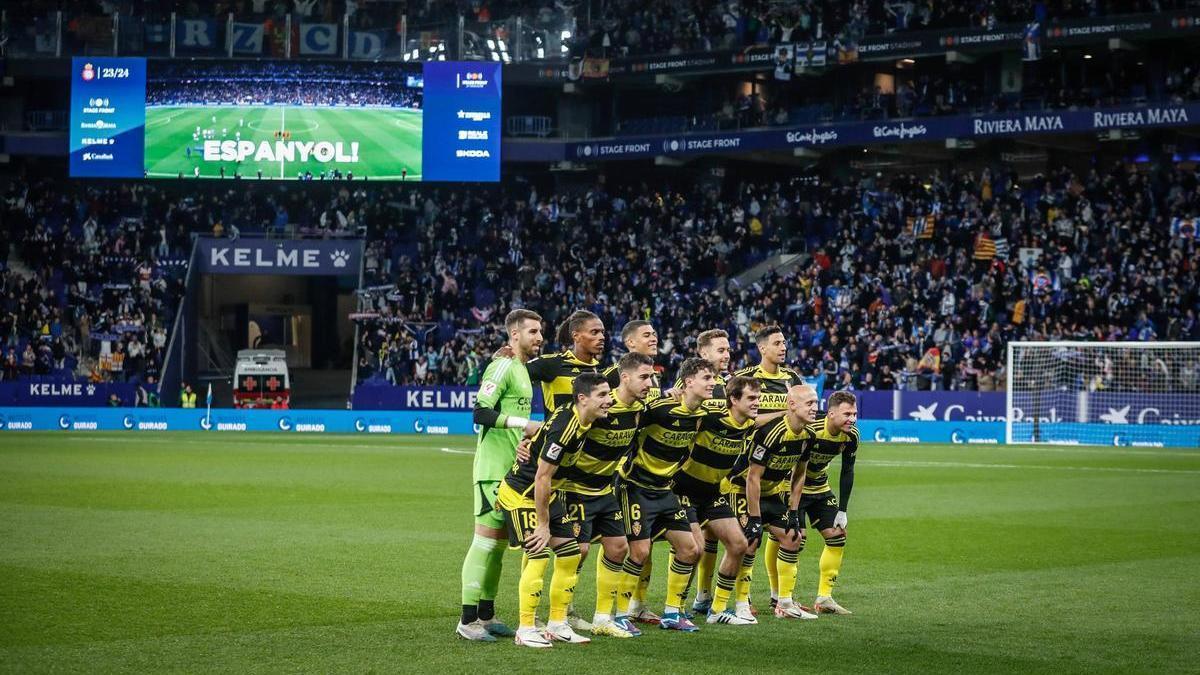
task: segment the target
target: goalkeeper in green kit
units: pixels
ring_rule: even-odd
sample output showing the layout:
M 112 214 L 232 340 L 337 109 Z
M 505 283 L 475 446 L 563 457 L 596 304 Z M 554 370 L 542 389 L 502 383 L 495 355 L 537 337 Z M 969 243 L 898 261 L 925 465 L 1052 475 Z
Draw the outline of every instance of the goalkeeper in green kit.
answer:
M 525 363 L 539 353 L 543 342 L 541 316 L 531 311 L 518 308 L 509 313 L 505 320 L 508 342 L 516 358 L 495 358 L 484 372 L 473 413 L 474 422 L 481 428 L 477 441 L 473 470 L 474 512 L 474 535 L 462 567 L 462 615 L 456 630 L 457 635 L 468 640 L 492 642 L 498 637 L 512 637 L 514 632 L 495 618 L 494 603 L 500 580 L 504 553 L 508 540 L 503 511 L 495 509 L 496 493 L 504 477 L 514 464 L 517 447 L 523 438 L 534 436 L 541 423 L 530 420 L 533 388 Z

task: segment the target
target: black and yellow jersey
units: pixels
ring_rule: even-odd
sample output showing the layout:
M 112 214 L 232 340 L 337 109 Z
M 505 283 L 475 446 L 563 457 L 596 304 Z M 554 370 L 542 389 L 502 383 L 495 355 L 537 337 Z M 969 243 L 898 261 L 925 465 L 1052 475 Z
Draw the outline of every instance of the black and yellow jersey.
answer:
M 687 459 L 698 429 L 700 419 L 705 416 L 703 406 L 690 410 L 680 401 L 673 398 L 664 398 L 650 403 L 643 413 L 632 459 L 624 463 L 620 470 L 622 478 L 640 487 L 652 490 L 670 490 L 671 482 L 682 463 Z
M 748 419 L 741 423 L 735 422 L 726 401 L 713 399 L 705 402 L 702 407 L 705 413 L 700 422 L 700 429 L 696 436 L 689 456 L 675 476 L 674 489 L 677 493 L 695 496 L 720 494 L 722 480 L 728 477 L 738 461 L 745 453 L 747 442 L 754 433 L 754 419 Z
M 533 484 L 540 460 L 561 466 L 574 461 L 574 457 L 582 447 L 586 435 L 591 427 L 583 425 L 579 418 L 574 404 L 569 404 L 552 413 L 531 440 L 530 457 L 526 462 L 515 462 L 503 482 L 523 497 L 531 497 Z M 557 490 L 564 481 L 560 467 L 552 481 L 552 487 Z
M 556 473 L 556 478 L 562 478 L 561 490 L 588 495 L 600 495 L 612 492 L 615 475 L 621 462 L 629 453 L 637 434 L 640 415 L 646 406 L 641 402 L 636 400 L 629 404 L 621 403 L 614 390 L 611 395 L 613 402 L 606 418 L 597 419 L 587 432 L 580 450 L 569 461 L 564 461 Z
M 617 362 L 605 368 L 601 373 L 605 378 L 611 389 L 615 390 L 620 384 L 620 375 Z M 661 398 L 660 375 L 656 372 L 652 380 L 652 384 L 645 401 L 652 401 Z
M 713 394 L 710 400 L 714 400 L 723 401 L 727 399 L 725 387 L 729 379 L 727 375 L 721 374 L 714 374 L 714 387 Z M 673 386 L 677 392 L 682 392 L 683 388 L 683 383 L 682 379 L 677 378 Z
M 531 380 L 541 383 L 544 403 L 547 413 L 571 402 L 573 381 L 576 376 L 584 372 L 598 372 L 599 361 L 581 361 L 570 349 L 561 352 L 537 357 L 527 362 L 526 367 Z
M 806 427 L 812 436 L 810 443 L 810 456 L 805 479 L 804 494 L 820 494 L 831 490 L 828 480 L 827 469 L 830 463 L 840 455 L 843 459 L 843 475 L 848 467 L 855 461 L 859 438 L 857 428 L 852 427 L 833 435 L 827 428 L 827 419 L 823 419 Z
M 781 365 L 775 373 L 768 373 L 760 364 L 736 371 L 733 375 L 755 378 L 760 384 L 759 413 L 769 413 L 786 410 L 786 400 L 788 391 L 792 386 L 806 383 L 796 371 Z
M 760 495 L 771 495 L 790 492 L 792 474 L 797 464 L 810 459 L 812 433 L 811 425 L 793 429 L 785 415 L 772 421 L 756 431 L 750 445 L 750 450 L 739 462 L 730 481 L 734 492 L 744 493 L 747 475 L 751 464 L 765 467 L 760 482 Z

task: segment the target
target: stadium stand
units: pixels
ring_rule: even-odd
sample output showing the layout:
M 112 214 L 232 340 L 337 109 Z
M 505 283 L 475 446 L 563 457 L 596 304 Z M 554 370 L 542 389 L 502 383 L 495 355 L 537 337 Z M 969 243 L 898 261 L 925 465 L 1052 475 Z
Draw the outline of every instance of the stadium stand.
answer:
M 187 206 L 164 201 L 152 188 L 63 188 L 61 183 L 39 181 L 32 184 L 13 184 L 6 195 L 5 223 L 15 255 L 8 254 L 1 285 L 5 304 L 0 326 L 3 343 L 4 378 L 48 376 L 84 379 L 93 382 L 117 381 L 138 383 L 160 375 L 166 342 L 180 296 L 189 240 L 172 213 Z
M 65 3 L 54 0 L 15 0 L 8 11 L 14 25 L 32 35 L 50 29 L 48 12 L 66 11 L 67 24 L 64 40 L 67 53 L 88 53 L 112 38 L 112 26 L 102 20 L 117 11 L 130 18 L 156 20 L 175 14 L 182 18 L 234 15 L 240 20 L 276 26 L 290 15 L 294 21 L 338 21 L 347 15 L 356 29 L 395 29 L 403 16 L 409 25 L 443 37 L 453 34 L 460 15 L 479 27 L 501 25 L 520 19 L 527 26 L 549 30 L 568 29 L 570 55 L 609 57 L 735 49 L 769 43 L 826 40 L 850 43 L 867 36 L 950 28 L 977 28 L 993 30 L 1002 25 L 1022 25 L 1032 19 L 1046 25 L 1062 20 L 1170 11 L 1194 6 L 1187 0 L 1131 0 L 1123 2 L 1091 2 L 1008 0 L 985 2 L 958 0 L 922 3 L 903 0 L 840 2 L 836 0 L 741 0 L 733 1 L 699 0 L 681 3 L 647 3 L 630 0 L 612 0 L 591 11 L 587 4 L 575 2 L 487 1 L 420 3 L 372 3 L 338 0 L 317 3 L 313 0 L 216 2 L 126 0 L 122 2 Z M 558 58 L 560 54 L 548 53 L 545 58 Z
M 593 190 L 580 199 L 538 198 L 511 204 L 504 215 L 483 214 L 478 229 L 455 230 L 446 241 L 405 242 L 391 230 L 372 245 L 378 282 L 397 278 L 396 285 L 370 298 L 381 317 L 367 321 L 358 354 L 361 376 L 399 383 L 466 382 L 498 342 L 480 330 L 515 305 L 547 307 L 551 321 L 580 306 L 592 308 L 612 331 L 645 311 L 659 326 L 664 361 L 673 366 L 692 351 L 687 339 L 700 326 L 720 326 L 741 336 L 771 322 L 785 326 L 800 346 L 798 367 L 807 375 L 826 377 L 826 387 L 984 389 L 1002 387 L 1004 344 L 1011 339 L 1198 339 L 1200 331 L 1194 311 L 1196 287 L 1182 282 L 1196 271 L 1196 255 L 1187 240 L 1171 237 L 1170 221 L 1200 209 L 1196 170 L 1179 168 L 1146 177 L 1118 165 L 1080 176 L 1065 169 L 1024 182 L 1000 171 L 901 176 L 886 183 L 871 175 L 845 182 L 744 185 L 737 198 Z M 747 289 L 729 283 L 730 275 L 783 248 L 810 250 L 807 264 L 784 275 L 769 275 Z M 482 203 L 442 214 L 436 201 L 425 201 L 424 227 L 447 218 L 474 223 Z M 560 234 L 575 226 L 593 237 L 576 242 Z M 910 219 L 930 219 L 926 229 L 914 235 Z M 497 266 L 481 252 L 508 250 Z M 628 232 L 615 247 L 603 232 Z M 602 251 L 597 259 L 580 260 L 580 250 Z M 749 346 L 743 343 L 740 364 L 751 361 Z M 458 241 L 486 242 L 482 247 L 463 248 Z M 547 260 L 556 260 L 560 271 L 548 272 Z
M 953 70 L 941 65 L 898 79 L 893 90 L 887 94 L 878 86 L 864 86 L 838 72 L 821 78 L 816 86 L 794 86 L 791 82 L 775 83 L 752 93 L 731 91 L 726 97 L 694 101 L 690 114 L 647 115 L 648 109 L 672 110 L 672 97 L 662 94 L 622 102 L 615 131 L 619 135 L 635 135 L 698 132 L 771 126 L 792 126 L 854 120 L 880 120 L 922 118 L 956 114 L 981 114 L 1016 111 L 1048 111 L 1087 107 L 1107 107 L 1149 102 L 1178 103 L 1200 99 L 1200 70 L 1189 53 L 1166 54 L 1160 71 L 1146 76 L 1131 64 L 1114 64 L 1115 72 L 1097 72 L 1090 83 L 1066 85 L 1060 74 L 1070 66 L 1066 58 L 1046 57 L 1044 81 L 1027 83 L 1020 93 L 1007 92 L 984 76 L 988 68 L 981 67 Z
M 647 313 L 658 323 L 666 366 L 689 354 L 688 337 L 700 326 L 720 325 L 741 336 L 767 323 L 782 323 L 801 345 L 799 366 L 806 375 L 824 374 L 828 386 L 988 389 L 996 386 L 1005 342 L 1011 338 L 1198 339 L 1195 286 L 1183 283 L 1198 266 L 1186 240 L 1171 237 L 1170 221 L 1200 211 L 1197 172 L 1183 167 L 1147 177 L 1117 165 L 1081 176 L 1065 169 L 1022 183 L 1002 171 L 901 176 L 886 182 L 869 175 L 847 182 L 747 184 L 732 198 L 705 191 L 594 188 L 581 195 L 504 195 L 496 202 L 479 194 L 386 186 L 319 185 L 317 195 L 276 185 L 264 191 L 184 190 L 172 186 L 72 187 L 45 181 L 11 187 L 5 199 L 17 262 L 36 263 L 23 278 L 11 263 L 4 277 L 5 377 L 71 372 L 79 376 L 129 378 L 155 374 L 180 289 L 179 273 L 190 235 L 283 232 L 289 225 L 313 236 L 361 231 L 369 236 L 366 286 L 386 286 L 364 300 L 380 317 L 365 320 L 358 352 L 360 378 L 400 383 L 468 382 L 497 344 L 493 321 L 514 306 L 540 306 L 553 321 L 579 305 L 595 309 L 612 329 Z M 771 254 L 799 248 L 810 251 L 805 266 L 740 289 L 729 279 Z M 127 355 L 120 372 L 99 367 L 108 353 Z M 929 218 L 928 229 L 913 235 L 912 218 Z M 1038 251 L 1025 260 L 1021 249 Z
M 824 375 L 828 387 L 989 389 L 997 387 L 1005 341 L 1020 338 L 1200 339 L 1194 308 L 1196 255 L 1186 239 L 1172 237 L 1170 222 L 1200 211 L 1197 170 L 1180 167 L 1147 176 L 1116 165 L 1081 176 L 1065 168 L 1024 182 L 1001 170 L 832 181 L 745 184 L 735 196 L 631 187 L 560 195 L 464 192 L 373 185 L 319 184 L 302 192 L 284 185 L 253 191 L 179 189 L 175 186 L 73 187 L 46 181 L 13 185 L 6 196 L 8 232 L 17 253 L 4 275 L 4 377 L 72 372 L 81 377 L 126 379 L 155 375 L 179 295 L 182 259 L 192 234 L 300 233 L 315 236 L 365 232 L 369 238 L 364 286 L 384 289 L 364 296 L 365 308 L 380 316 L 364 320 L 357 356 L 360 380 L 436 383 L 469 382 L 497 344 L 494 319 L 516 306 L 539 306 L 553 322 L 581 305 L 598 312 L 612 331 L 633 318 L 650 315 L 663 335 L 663 365 L 674 366 L 693 348 L 688 341 L 698 327 L 719 325 L 740 336 L 772 322 L 784 325 L 800 346 L 798 366 L 807 375 Z M 740 289 L 731 278 L 770 254 L 806 249 L 805 265 Z M 122 370 L 104 370 L 108 354 L 125 354 Z M 741 364 L 752 358 L 748 345 L 740 345 Z M 914 218 L 929 221 L 914 234 Z

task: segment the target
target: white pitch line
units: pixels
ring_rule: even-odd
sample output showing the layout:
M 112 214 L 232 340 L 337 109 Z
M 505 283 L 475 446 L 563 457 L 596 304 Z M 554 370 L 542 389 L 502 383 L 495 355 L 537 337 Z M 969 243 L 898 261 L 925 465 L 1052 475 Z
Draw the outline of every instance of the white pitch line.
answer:
M 1200 470 L 1182 469 L 1175 470 L 1169 469 L 1067 466 L 977 463 L 963 462 L 911 461 L 881 460 L 865 459 L 857 462 L 875 466 L 898 468 L 910 468 L 915 467 L 936 468 L 941 467 L 954 468 L 1028 469 L 1132 473 L 1179 474 L 1200 474 Z
M 473 455 L 476 453 L 474 451 L 470 451 L 458 450 L 445 447 L 440 448 L 440 452 L 454 454 L 469 455 Z
M 118 441 L 110 436 L 81 436 L 79 432 L 70 432 L 70 436 L 65 434 L 60 440 L 92 443 L 107 441 L 118 442 L 122 444 L 129 443 L 164 444 L 211 445 L 216 437 L 230 441 L 233 446 L 280 446 L 280 440 L 252 440 L 248 439 L 238 440 L 236 432 L 210 432 L 216 435 L 208 439 L 172 439 L 168 441 L 156 438 L 123 437 Z M 321 443 L 317 436 L 302 438 L 297 437 L 285 440 L 285 444 L 303 447 L 321 447 L 333 449 L 350 448 L 380 450 L 394 449 L 417 450 L 436 450 L 428 445 L 397 442 L 383 442 L 376 444 L 355 444 L 332 442 L 326 436 Z M 445 448 L 438 451 L 473 455 L 474 451 L 461 451 Z M 382 441 L 384 437 L 374 436 Z
M 1164 450 L 1095 446 L 1069 446 L 1061 447 L 1025 446 L 1013 445 L 1011 446 L 992 446 L 996 447 L 1003 447 L 1007 451 L 1016 451 L 1038 453 L 1080 454 L 1125 456 L 1123 457 L 1149 456 L 1178 457 L 1200 456 L 1194 448 L 1180 448 L 1174 451 Z

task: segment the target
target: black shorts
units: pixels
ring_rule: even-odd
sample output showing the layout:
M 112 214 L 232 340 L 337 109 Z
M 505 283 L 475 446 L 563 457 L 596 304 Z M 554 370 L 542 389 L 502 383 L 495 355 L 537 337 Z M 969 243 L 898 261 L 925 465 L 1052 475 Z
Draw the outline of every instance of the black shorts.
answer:
M 763 527 L 774 526 L 786 529 L 786 516 L 788 508 L 788 492 L 769 495 L 760 495 L 759 508 Z M 734 511 L 740 524 L 744 527 L 748 521 L 748 511 L 746 495 L 742 493 L 731 493 Z
M 626 526 L 626 533 L 629 539 L 635 541 L 658 538 L 668 531 L 690 532 L 691 530 L 686 511 L 681 505 L 677 496 L 669 490 L 651 490 L 626 482 L 621 487 L 621 499 Z
M 703 527 L 711 521 L 723 519 L 734 519 L 734 513 L 728 496 L 719 493 L 703 495 L 676 493 L 681 504 L 686 510 L 689 522 L 697 524 Z
M 565 508 L 572 521 L 580 523 L 580 531 L 576 538 L 582 543 L 595 541 L 603 537 L 626 537 L 624 510 L 620 501 L 613 492 L 603 495 L 588 495 L 566 492 Z
M 525 537 L 537 527 L 537 519 L 536 510 L 532 499 L 526 499 L 515 505 L 503 504 L 510 546 L 514 548 L 524 548 Z M 557 493 L 549 504 L 550 530 L 551 538 L 576 538 L 581 530 L 581 525 L 569 517 L 564 506 L 565 499 L 562 493 Z
M 799 507 L 800 511 L 807 514 L 808 521 L 817 531 L 834 527 L 834 521 L 839 509 L 838 499 L 832 491 L 802 495 Z

